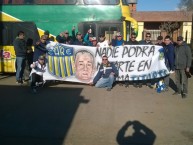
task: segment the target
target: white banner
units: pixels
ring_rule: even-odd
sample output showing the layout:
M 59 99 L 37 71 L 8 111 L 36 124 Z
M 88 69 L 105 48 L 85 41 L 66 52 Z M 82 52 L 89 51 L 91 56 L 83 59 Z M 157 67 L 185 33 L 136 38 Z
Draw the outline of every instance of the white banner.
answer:
M 163 77 L 169 73 L 165 65 L 164 60 L 163 49 L 161 46 L 149 45 L 128 45 L 116 47 L 112 47 L 100 48 L 84 46 L 70 45 L 61 44 L 52 42 L 47 45 L 47 48 L 49 51 L 47 55 L 47 67 L 46 71 L 43 76 L 45 80 L 58 80 L 74 82 L 79 82 L 86 83 L 91 82 L 96 74 L 99 67 L 102 61 L 102 56 L 105 55 L 108 57 L 109 61 L 114 63 L 117 67 L 119 72 L 119 76 L 117 78 L 118 81 L 133 80 L 142 80 L 153 79 Z

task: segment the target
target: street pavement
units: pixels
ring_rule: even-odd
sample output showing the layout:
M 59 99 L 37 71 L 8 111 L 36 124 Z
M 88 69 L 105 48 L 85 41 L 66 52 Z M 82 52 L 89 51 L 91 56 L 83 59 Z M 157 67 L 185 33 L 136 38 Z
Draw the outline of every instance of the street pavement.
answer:
M 156 91 L 145 86 L 141 88 L 135 88 L 131 85 L 128 89 L 123 86 L 115 85 L 113 89 L 109 92 L 104 89 L 98 89 L 94 87 L 82 84 L 62 82 L 52 82 L 39 89 L 37 94 L 31 93 L 30 87 L 26 84 L 22 85 L 22 86 L 15 83 L 15 77 L 12 75 L 6 75 L 0 74 L 0 145 L 193 145 L 193 78 L 189 79 L 189 94 L 187 98 L 183 99 L 179 96 L 171 95 L 174 93 L 173 86 L 169 90 L 168 92 L 157 93 Z M 174 74 L 172 74 L 172 79 L 174 78 Z

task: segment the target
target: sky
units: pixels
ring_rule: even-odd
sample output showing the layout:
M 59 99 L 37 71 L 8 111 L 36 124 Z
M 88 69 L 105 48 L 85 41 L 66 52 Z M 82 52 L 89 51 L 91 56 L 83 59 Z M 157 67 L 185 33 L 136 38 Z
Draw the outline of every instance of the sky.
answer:
M 178 5 L 180 1 L 181 0 L 138 0 L 137 7 L 137 11 L 174 11 L 178 9 Z

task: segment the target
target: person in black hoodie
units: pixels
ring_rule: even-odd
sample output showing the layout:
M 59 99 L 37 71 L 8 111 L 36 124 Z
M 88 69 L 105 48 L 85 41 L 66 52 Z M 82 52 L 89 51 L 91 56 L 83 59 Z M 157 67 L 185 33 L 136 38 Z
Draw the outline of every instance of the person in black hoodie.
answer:
M 33 61 L 34 62 L 36 62 L 38 60 L 39 56 L 45 56 L 48 51 L 46 48 L 46 40 L 47 40 L 45 35 L 42 35 L 40 39 L 40 42 L 37 43 L 34 50 Z
M 25 35 L 24 37 L 24 33 L 23 31 L 19 31 L 16 38 L 13 43 L 14 48 L 16 56 L 16 83 L 23 84 L 22 78 L 23 78 L 24 71 L 25 67 L 26 54 L 27 52 L 26 41 L 24 39 Z

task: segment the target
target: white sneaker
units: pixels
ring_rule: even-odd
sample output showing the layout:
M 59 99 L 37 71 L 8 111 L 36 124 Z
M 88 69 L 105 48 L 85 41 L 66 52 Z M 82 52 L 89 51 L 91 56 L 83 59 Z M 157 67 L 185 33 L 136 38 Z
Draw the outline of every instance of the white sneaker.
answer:
M 176 71 L 171 71 L 168 73 L 172 74 Z

